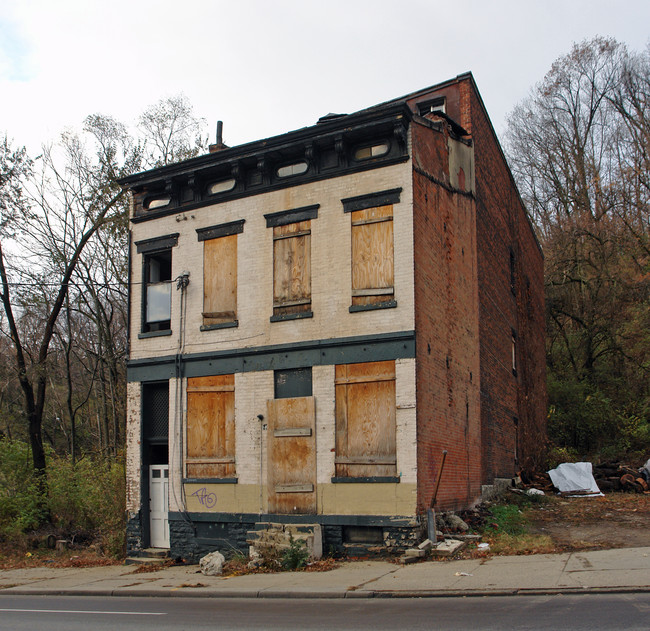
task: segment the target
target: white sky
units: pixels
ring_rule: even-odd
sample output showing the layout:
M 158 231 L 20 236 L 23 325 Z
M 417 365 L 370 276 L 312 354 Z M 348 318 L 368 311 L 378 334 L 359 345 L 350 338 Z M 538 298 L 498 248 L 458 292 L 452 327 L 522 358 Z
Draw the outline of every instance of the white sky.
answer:
M 351 112 L 472 71 L 498 134 L 504 130 L 506 115 L 548 71 L 553 60 L 569 51 L 573 43 L 596 35 L 611 36 L 639 51 L 650 42 L 650 2 L 646 0 L 465 0 L 402 0 L 184 0 L 2 0 L 0 11 L 0 131 L 36 154 L 42 141 L 53 140 L 66 127 L 79 126 L 88 114 L 103 113 L 130 124 L 144 108 L 164 97 L 184 92 L 198 114 L 208 120 L 212 143 L 218 118 L 224 121 L 224 141 L 231 146 L 310 125 L 327 112 Z

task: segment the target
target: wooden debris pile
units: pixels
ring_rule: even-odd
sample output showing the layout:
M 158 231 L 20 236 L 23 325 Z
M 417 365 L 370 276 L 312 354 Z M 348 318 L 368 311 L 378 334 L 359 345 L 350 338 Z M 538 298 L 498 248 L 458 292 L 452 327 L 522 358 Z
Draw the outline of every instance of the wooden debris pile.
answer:
M 614 492 L 625 492 L 650 493 L 650 486 L 638 470 L 620 462 L 606 462 L 593 465 L 592 470 L 594 478 L 599 488 L 603 493 Z M 547 473 L 522 473 L 520 475 L 521 481 L 520 488 L 525 489 L 535 488 L 551 494 L 558 493 Z
M 622 491 L 629 492 L 646 493 L 650 492 L 650 487 L 644 478 L 639 474 L 638 470 L 617 462 L 606 462 L 593 466 L 593 475 L 598 485 L 602 492 Z

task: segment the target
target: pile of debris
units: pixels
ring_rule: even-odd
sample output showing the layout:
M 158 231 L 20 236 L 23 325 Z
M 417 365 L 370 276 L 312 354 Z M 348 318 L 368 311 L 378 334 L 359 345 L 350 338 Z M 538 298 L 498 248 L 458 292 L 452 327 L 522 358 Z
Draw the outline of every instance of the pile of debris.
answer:
M 643 467 L 640 471 L 618 462 L 606 462 L 593 466 L 593 475 L 600 489 L 604 492 L 621 491 L 642 493 L 646 493 L 650 492 L 650 487 L 647 480 L 643 475 Z M 650 462 L 645 464 L 647 468 Z
M 605 462 L 593 465 L 592 470 L 593 477 L 601 492 L 623 492 L 650 493 L 650 459 L 642 468 L 636 469 L 626 464 L 618 462 Z M 558 489 L 554 486 L 548 473 L 531 473 L 521 472 L 520 476 L 521 482 L 518 487 L 525 490 L 536 489 L 552 494 L 557 493 Z M 565 495 L 568 493 L 560 493 Z
M 427 539 L 415 547 L 407 549 L 399 559 L 400 563 L 404 564 L 413 563 L 420 559 L 428 557 L 437 558 L 451 557 L 463 550 L 469 542 L 477 543 L 479 549 L 487 552 L 490 545 L 479 543 L 482 536 L 474 534 L 468 534 L 470 527 L 466 521 L 453 511 L 435 514 L 436 525 L 435 540 Z M 469 515 L 479 514 L 478 508 L 463 513 Z

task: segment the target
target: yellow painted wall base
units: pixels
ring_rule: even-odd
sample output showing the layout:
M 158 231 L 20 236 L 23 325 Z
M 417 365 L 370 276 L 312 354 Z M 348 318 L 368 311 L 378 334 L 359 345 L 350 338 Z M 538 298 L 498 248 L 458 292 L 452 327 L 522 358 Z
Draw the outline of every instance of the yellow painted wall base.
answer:
M 392 483 L 339 483 L 317 485 L 317 498 L 318 514 L 329 515 L 364 515 L 409 516 L 415 515 L 417 497 L 416 484 Z M 187 512 L 252 513 L 267 512 L 266 486 L 262 490 L 262 504 L 260 508 L 260 485 L 230 484 L 190 483 L 184 485 Z

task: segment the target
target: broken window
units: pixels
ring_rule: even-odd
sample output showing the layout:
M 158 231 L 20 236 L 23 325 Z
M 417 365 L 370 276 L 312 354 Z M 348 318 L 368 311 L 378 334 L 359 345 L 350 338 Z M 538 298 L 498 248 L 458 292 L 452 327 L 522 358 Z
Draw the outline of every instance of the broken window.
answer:
M 339 365 L 335 367 L 336 448 L 335 467 L 337 477 L 383 477 L 396 475 L 395 376 L 395 361 L 390 361 Z
M 237 235 L 243 231 L 244 220 L 205 228 L 197 229 L 198 239 L 203 242 L 204 251 L 203 270 L 203 323 L 202 330 L 237 325 Z
M 145 315 L 143 325 L 143 332 L 170 330 L 171 320 L 171 297 L 172 279 L 171 264 L 172 258 L 171 249 L 144 255 L 145 283 Z
M 418 103 L 418 112 L 421 116 L 425 116 L 430 113 L 434 113 L 439 112 L 446 113 L 446 105 L 444 97 L 437 97 L 437 98 Z
M 193 478 L 229 478 L 235 476 L 235 423 L 234 374 L 187 378 L 187 447 L 186 476 Z
M 146 337 L 150 334 L 170 335 L 171 331 L 171 298 L 172 276 L 172 248 L 177 245 L 179 235 L 177 233 L 140 241 L 135 243 L 138 254 L 143 254 L 142 287 L 142 332 L 141 336 Z
M 352 234 L 351 240 L 352 276 L 352 310 L 359 310 L 381 306 L 394 306 L 393 222 L 393 205 L 387 205 L 362 209 L 351 212 Z

